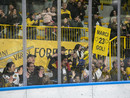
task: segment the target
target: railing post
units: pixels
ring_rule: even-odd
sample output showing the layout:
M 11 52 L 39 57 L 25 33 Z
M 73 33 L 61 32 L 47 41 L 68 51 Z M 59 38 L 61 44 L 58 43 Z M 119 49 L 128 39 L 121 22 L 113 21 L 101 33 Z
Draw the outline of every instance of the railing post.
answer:
M 111 41 L 109 44 L 109 70 L 113 69 L 112 68 L 111 63 Z
M 57 36 L 58 40 L 58 84 L 61 84 L 61 0 L 57 0 L 57 4 L 58 8 L 57 6 L 58 10 L 58 14 L 57 16 L 58 22 L 58 38 Z
M 92 65 L 91 67 L 92 63 L 92 0 L 89 0 L 89 8 L 88 6 L 89 10 L 88 12 L 90 12 L 88 14 L 89 18 L 88 16 L 89 21 L 89 25 L 88 23 L 89 29 L 89 82 L 92 82 Z
M 23 86 L 27 86 L 27 76 L 26 78 L 27 71 L 27 67 L 26 64 L 27 66 L 26 59 L 27 61 L 26 50 L 27 52 L 26 47 L 26 0 L 22 0 L 22 12 L 23 26 Z
M 122 80 L 120 79 L 121 77 L 120 73 L 121 75 L 120 70 L 120 12 L 121 4 L 121 0 L 118 0 L 118 23 L 117 21 L 118 25 L 117 28 L 118 26 L 117 33 L 118 31 L 117 36 L 117 44 L 118 42 L 117 49 L 117 59 L 118 69 L 118 73 L 117 77 L 118 81 Z

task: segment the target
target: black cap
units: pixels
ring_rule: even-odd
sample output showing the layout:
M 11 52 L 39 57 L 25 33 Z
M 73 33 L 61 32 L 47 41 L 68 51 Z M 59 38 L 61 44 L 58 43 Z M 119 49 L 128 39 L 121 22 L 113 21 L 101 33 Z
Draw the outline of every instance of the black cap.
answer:
M 27 59 L 30 57 L 36 57 L 36 55 L 28 54 Z

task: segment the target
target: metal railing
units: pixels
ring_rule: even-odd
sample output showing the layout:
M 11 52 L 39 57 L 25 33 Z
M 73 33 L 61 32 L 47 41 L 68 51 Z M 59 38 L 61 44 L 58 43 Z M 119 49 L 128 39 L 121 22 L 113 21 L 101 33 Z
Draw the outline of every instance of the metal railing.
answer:
M 110 70 L 112 68 L 111 63 L 112 65 L 112 57 L 117 57 L 117 44 L 121 44 L 120 45 L 120 59 L 124 59 L 125 57 L 125 49 L 130 49 L 130 37 L 122 36 L 120 36 L 120 41 L 121 39 L 120 43 L 117 42 L 117 36 L 115 37 L 109 41 L 109 60 Z
M 57 39 L 58 34 L 57 33 L 57 26 L 27 26 L 27 39 L 42 40 L 49 40 L 56 41 Z M 88 28 L 82 27 L 61 27 L 61 41 L 72 41 L 77 42 L 84 37 L 88 37 Z M 0 38 L 11 39 L 22 39 L 23 37 L 22 26 L 20 25 L 17 26 L 4 24 L 0 24 Z

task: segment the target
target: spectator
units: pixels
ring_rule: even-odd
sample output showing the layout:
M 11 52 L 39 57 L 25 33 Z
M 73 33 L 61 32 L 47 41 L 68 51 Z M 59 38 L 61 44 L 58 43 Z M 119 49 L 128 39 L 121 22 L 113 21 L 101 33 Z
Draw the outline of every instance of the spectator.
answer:
M 126 61 L 126 66 L 125 64 L 126 68 L 126 73 L 129 81 L 130 79 L 130 59 L 129 57 Z
M 102 72 L 101 77 L 96 81 L 102 81 L 100 82 L 106 81 L 110 81 L 110 73 L 108 72 L 108 68 L 109 67 L 105 66 L 102 68 Z
M 40 66 L 37 68 L 38 74 L 37 78 L 38 76 L 38 85 L 42 85 L 45 84 L 43 85 L 47 84 L 51 84 L 50 79 L 46 74 L 45 76 L 45 71 L 43 66 Z
M 108 28 L 112 28 L 111 29 L 110 39 L 115 38 L 113 37 L 117 36 L 117 18 L 116 17 L 112 17 L 111 20 L 111 24 L 109 24 Z
M 13 9 L 11 13 L 10 11 L 10 13 L 7 17 L 7 23 L 11 25 L 9 28 L 9 33 L 13 33 L 11 34 L 12 36 L 12 38 L 17 38 L 19 32 L 19 28 L 21 27 L 17 26 L 22 24 L 22 18 L 20 14 L 18 13 L 16 9 Z
M 0 24 L 6 24 L 7 20 L 7 15 L 6 17 L 2 9 L 0 9 Z M 2 37 L 4 36 L 2 36 L 4 32 L 3 33 L 4 29 L 4 26 L 0 26 L 0 39 Z
M 3 77 L 1 71 L 0 73 L 0 88 L 5 87 L 6 83 L 5 85 L 5 81 Z
M 117 17 L 117 11 L 116 10 L 112 10 L 110 14 L 110 19 L 109 23 L 111 23 L 111 18 L 113 17 Z
M 23 65 L 22 65 L 18 67 L 17 72 L 19 73 L 20 81 L 20 85 L 24 84 L 23 83 Z M 35 64 L 35 61 L 36 55 L 28 54 L 27 59 L 27 63 L 30 62 L 34 64 Z M 35 66 L 34 73 L 37 73 L 37 66 Z
M 14 86 L 12 87 L 17 86 L 19 86 L 19 77 L 18 73 L 15 72 L 15 64 L 12 62 L 8 62 L 10 63 L 7 63 L 6 67 L 4 68 L 3 75 L 4 80 L 5 78 L 5 83 L 7 83 L 7 87 Z
M 127 27 L 127 25 L 123 23 L 121 25 L 121 36 L 127 36 L 128 32 Z
M 85 13 L 85 9 L 84 8 L 81 4 L 81 2 L 78 2 L 77 5 L 77 12 L 79 16 L 79 17 L 81 20 L 82 22 L 84 19 Z
M 82 47 L 80 44 L 76 44 L 74 50 L 75 51 L 77 55 L 79 60 L 82 59 L 83 59 L 84 55 L 84 54 L 82 50 L 81 51 Z
M 7 20 L 7 17 L 1 8 L 0 11 L 0 24 L 6 24 Z
M 67 8 L 70 12 L 71 14 L 72 19 L 74 19 L 77 14 L 77 5 L 75 1 L 76 0 L 69 0 Z
M 128 36 L 130 36 L 130 15 L 128 15 L 127 14 L 125 23 L 127 27 L 128 32 L 127 35 Z
M 99 12 L 98 6 L 100 3 L 100 1 L 98 0 L 93 0 L 92 5 L 92 14 Z
M 77 1 L 82 3 L 81 4 L 85 10 L 87 9 L 86 2 L 85 0 L 79 0 Z
M 54 26 L 55 24 L 53 20 L 51 19 L 55 17 L 56 19 L 56 13 L 55 12 L 51 12 L 51 9 L 49 8 L 47 8 L 45 12 L 44 10 L 42 14 L 43 18 L 43 25 L 50 26 Z M 47 39 L 50 40 L 55 40 L 57 35 L 56 36 L 56 32 L 55 28 L 48 28 L 50 27 L 46 28 L 46 30 L 45 30 L 47 35 Z
M 52 20 L 54 21 L 55 25 L 57 25 L 57 15 L 56 7 L 52 7 L 51 10 L 52 13 L 56 14 L 56 15 L 52 16 Z
M 71 32 L 70 36 L 71 34 L 71 39 L 74 41 L 80 41 L 81 32 L 82 31 L 77 29 L 72 29 Z M 75 18 L 70 21 L 70 27 L 83 27 L 83 25 L 78 15 L 76 15 Z
M 64 27 L 66 28 L 60 28 L 63 30 L 61 30 L 62 32 L 62 37 L 63 41 L 65 41 L 69 40 L 70 36 L 69 31 L 69 29 L 65 27 L 69 27 L 70 26 L 69 22 L 67 18 L 64 18 L 61 22 L 61 26 Z
M 36 55 L 28 54 L 27 58 L 27 62 L 32 62 L 34 65 L 35 61 Z
M 8 15 L 13 11 L 14 7 L 12 4 L 10 4 L 8 10 L 7 15 Z
M 72 13 L 68 10 L 67 9 L 67 3 L 63 3 L 62 5 L 61 14 L 61 19 L 62 19 L 66 18 L 71 20 L 72 19 L 71 14 Z
M 102 26 L 101 21 L 99 18 L 99 12 L 95 12 L 93 15 L 92 20 L 93 18 L 92 25 L 92 42 L 94 42 L 95 30 L 97 25 Z
M 113 61 L 112 65 L 113 63 L 113 67 L 111 71 L 110 72 L 111 77 L 111 81 L 117 81 L 117 61 Z
M 27 31 L 27 38 L 30 39 L 36 39 L 37 32 L 36 27 L 31 27 L 34 26 L 38 26 L 39 25 L 39 21 L 37 19 L 36 21 L 35 15 L 36 14 L 33 13 L 29 14 L 29 15 L 26 21 L 27 21 L 27 26 L 28 24 Z
M 33 63 L 32 62 L 28 62 L 27 65 L 27 85 L 38 85 L 39 80 L 38 82 L 38 80 L 37 73 L 34 71 L 35 67 Z
M 56 13 L 54 12 L 52 13 L 50 8 L 47 8 L 46 11 L 42 10 L 44 11 L 40 14 L 44 17 L 43 18 L 44 25 L 50 26 L 54 25 L 54 21 L 52 20 L 52 16 L 56 16 Z
M 117 14 L 117 11 L 116 10 L 112 10 L 110 14 L 110 18 L 111 17 L 115 16 L 116 18 Z

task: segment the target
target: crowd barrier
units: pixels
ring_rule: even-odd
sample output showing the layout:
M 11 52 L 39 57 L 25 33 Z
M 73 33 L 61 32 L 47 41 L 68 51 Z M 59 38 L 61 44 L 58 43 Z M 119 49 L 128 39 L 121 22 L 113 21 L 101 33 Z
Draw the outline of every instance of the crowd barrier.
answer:
M 56 41 L 57 39 L 58 34 L 57 33 L 57 26 L 27 26 L 27 39 L 32 39 L 37 40 L 35 39 L 42 40 L 47 40 Z M 88 37 L 88 28 L 82 27 L 61 27 L 61 41 L 72 41 L 76 42 L 80 41 L 80 38 L 83 37 Z M 16 26 L 12 25 L 6 25 L 0 24 L 0 34 L 1 38 L 18 39 L 22 39 L 23 36 L 22 27 L 21 25 Z
M 32 86 L 18 87 L 14 87 L 0 88 L 0 98 L 87 98 L 85 97 L 90 98 L 130 98 L 129 89 L 130 91 L 130 81 L 120 81 L 116 82 L 106 82 L 88 83 L 82 83 L 66 84 L 50 85 Z
M 27 26 L 27 39 L 42 40 L 57 41 L 57 26 Z M 80 40 L 88 40 L 88 28 L 82 27 L 61 27 L 61 41 L 67 41 L 80 42 Z M 21 39 L 23 38 L 22 31 L 22 26 L 20 25 L 17 26 L 4 24 L 5 25 L 1 24 L 0 25 L 0 37 L 3 39 Z M 111 70 L 112 58 L 113 57 L 117 57 L 117 37 L 115 37 L 109 41 L 109 53 L 108 51 L 109 63 L 110 68 Z M 122 36 L 121 35 L 121 41 L 120 46 L 121 46 L 120 50 L 121 50 L 120 52 L 120 56 L 123 60 L 125 58 L 125 54 L 124 53 L 125 49 L 130 49 L 130 37 Z M 100 59 L 104 59 L 104 56 L 98 55 L 96 55 L 96 58 Z
M 113 57 L 115 57 L 116 59 L 117 55 L 117 44 L 120 44 L 120 58 L 121 60 L 125 59 L 125 51 L 126 49 L 130 49 L 130 37 L 122 36 L 120 36 L 120 43 L 117 42 L 117 36 L 115 37 L 109 41 L 109 45 L 108 48 L 109 46 L 108 53 L 109 60 L 107 61 L 109 61 L 108 64 L 111 71 L 112 68 L 112 61 L 117 60 L 112 58 Z M 103 61 L 105 57 L 100 55 L 96 55 L 96 58 L 99 59 L 103 59 Z

